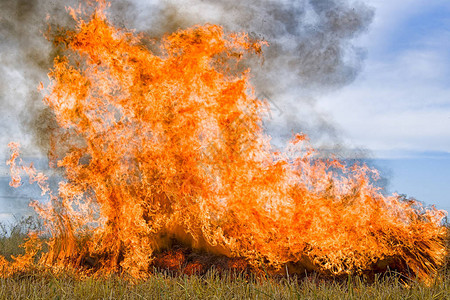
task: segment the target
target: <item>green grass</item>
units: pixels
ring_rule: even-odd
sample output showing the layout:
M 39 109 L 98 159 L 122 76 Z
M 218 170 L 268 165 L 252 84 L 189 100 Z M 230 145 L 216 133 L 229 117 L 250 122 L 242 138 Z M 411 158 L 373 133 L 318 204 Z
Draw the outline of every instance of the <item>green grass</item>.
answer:
M 233 273 L 219 274 L 215 269 L 208 271 L 205 275 L 181 276 L 173 276 L 165 271 L 155 271 L 149 279 L 136 283 L 132 283 L 115 275 L 100 279 L 90 278 L 79 280 L 68 272 L 55 276 L 48 272 L 31 271 L 27 274 L 15 275 L 9 278 L 0 279 L 0 299 L 178 299 L 371 299 L 450 299 L 450 271 L 442 270 L 442 276 L 428 287 L 422 283 L 411 281 L 406 285 L 396 273 L 383 275 L 375 278 L 374 282 L 368 282 L 364 279 L 359 277 L 351 277 L 337 280 L 323 279 L 314 275 L 299 279 L 295 277 L 283 278 L 257 278 Z M 20 254 L 18 246 L 26 235 L 28 228 L 34 228 L 32 220 L 22 220 L 8 229 L 0 226 L 0 254 L 5 256 Z
M 27 236 L 27 234 L 30 230 L 34 230 L 39 229 L 41 225 L 37 219 L 33 217 L 28 217 L 26 218 L 16 219 L 15 223 L 7 225 L 0 223 L 0 255 L 1 255 L 8 259 L 12 256 L 10 255 L 16 256 L 24 253 L 24 248 L 19 247 Z

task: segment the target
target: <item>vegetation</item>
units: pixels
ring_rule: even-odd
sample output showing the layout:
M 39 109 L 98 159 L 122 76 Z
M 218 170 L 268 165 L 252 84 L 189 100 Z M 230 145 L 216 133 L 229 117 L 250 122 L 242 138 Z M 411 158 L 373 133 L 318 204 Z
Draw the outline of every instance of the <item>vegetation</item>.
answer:
M 24 242 L 24 240 L 27 236 L 27 232 L 34 231 L 42 227 L 42 225 L 38 219 L 31 216 L 26 218 L 16 218 L 15 223 L 10 224 L 6 224 L 0 223 L 0 255 L 8 259 L 12 256 L 16 256 L 24 254 L 24 249 L 18 246 Z
M 203 275 L 186 275 L 176 276 L 168 271 L 155 271 L 151 277 L 144 281 L 131 281 L 113 274 L 106 278 L 96 278 L 90 277 L 80 280 L 78 276 L 68 271 L 55 275 L 47 271 L 31 270 L 25 274 L 17 274 L 11 277 L 0 279 L 0 299 L 211 299 L 371 299 L 450 299 L 450 272 L 447 268 L 441 271 L 441 275 L 428 285 L 411 280 L 406 279 L 394 272 L 380 275 L 371 280 L 359 277 L 350 277 L 331 280 L 322 278 L 314 274 L 310 274 L 300 279 L 296 277 L 279 278 L 266 276 L 258 278 L 252 275 L 229 273 L 220 273 L 213 268 Z M 32 218 L 20 220 L 11 226 L 0 225 L 0 254 L 6 256 L 21 254 L 18 246 L 26 236 L 28 229 L 38 226 Z
M 325 281 L 312 276 L 298 281 L 294 278 L 286 279 L 246 279 L 243 275 L 234 276 L 226 275 L 220 276 L 214 271 L 209 271 L 205 276 L 186 276 L 173 277 L 164 272 L 157 273 L 148 280 L 135 284 L 114 276 L 103 279 L 96 279 L 90 278 L 80 281 L 68 275 L 53 277 L 51 275 L 33 274 L 0 280 L 0 299 L 7 299 L 207 299 L 211 298 L 218 299 L 378 299 L 448 299 L 450 292 L 449 277 L 442 281 L 438 281 L 427 287 L 422 284 L 412 283 L 407 286 L 395 276 L 388 276 L 376 279 L 374 283 L 367 283 L 357 277 L 342 281 Z

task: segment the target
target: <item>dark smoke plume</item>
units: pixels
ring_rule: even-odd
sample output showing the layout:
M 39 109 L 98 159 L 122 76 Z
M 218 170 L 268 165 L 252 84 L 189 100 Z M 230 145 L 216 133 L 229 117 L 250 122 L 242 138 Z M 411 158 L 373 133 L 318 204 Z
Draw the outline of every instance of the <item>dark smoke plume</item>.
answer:
M 35 148 L 44 149 L 48 148 L 48 134 L 56 125 L 50 111 L 45 108 L 42 102 L 42 96 L 37 89 L 39 82 L 46 82 L 48 72 L 52 66 L 54 57 L 58 54 L 58 50 L 43 36 L 51 24 L 56 30 L 57 26 L 68 26 L 74 23 L 66 12 L 65 5 L 75 4 L 75 1 L 67 1 L 63 4 L 58 1 L 16 0 L 1 0 L 0 5 L 0 64 L 1 69 L 0 76 L 0 112 L 2 116 L 0 124 L 4 133 L 0 140 L 1 144 L 0 149 L 5 152 L 0 154 L 1 158 L 6 155 L 6 143 L 16 139 L 27 146 L 27 139 L 31 139 L 29 147 L 24 147 L 25 152 L 32 155 L 37 155 Z
M 285 139 L 291 137 L 293 132 L 304 131 L 314 140 L 328 144 L 337 144 L 338 135 L 331 121 L 316 110 L 314 98 L 322 93 L 331 91 L 352 82 L 360 71 L 365 54 L 364 50 L 353 45 L 352 40 L 366 30 L 373 19 L 373 10 L 363 3 L 340 0 L 245 0 L 241 1 L 195 0 L 186 1 L 176 0 L 162 1 L 123 0 L 111 2 L 110 16 L 115 24 L 145 32 L 151 38 L 158 38 L 168 32 L 202 23 L 214 23 L 224 26 L 227 30 L 247 32 L 255 38 L 266 40 L 270 45 L 264 52 L 264 62 L 256 61 L 251 67 L 253 71 L 253 82 L 260 97 L 269 99 L 273 109 L 268 128 L 271 133 Z M 0 81 L 0 98 L 2 118 L 1 125 L 9 133 L 20 129 L 6 116 L 19 117 L 22 131 L 31 134 L 33 147 L 39 146 L 44 155 L 48 146 L 48 135 L 56 125 L 51 114 L 41 103 L 42 96 L 35 90 L 39 82 L 44 81 L 54 58 L 58 53 L 58 49 L 43 37 L 49 25 L 54 29 L 73 26 L 73 22 L 65 10 L 66 6 L 77 7 L 82 1 L 20 0 L 1 0 L 0 5 L 1 68 Z M 11 137 L 7 135 L 0 141 L 6 144 Z
M 146 32 L 151 36 L 157 38 L 168 32 L 200 23 L 217 23 L 232 31 L 244 31 L 257 38 L 267 40 L 270 45 L 264 52 L 264 63 L 257 62 L 251 66 L 253 71 L 253 82 L 260 97 L 269 99 L 273 110 L 272 121 L 267 124 L 270 133 L 279 139 L 281 144 L 292 137 L 292 132 L 302 131 L 308 134 L 316 145 L 324 145 L 336 148 L 340 143 L 339 137 L 329 117 L 322 115 L 315 107 L 314 98 L 326 92 L 332 91 L 352 82 L 360 72 L 365 55 L 365 50 L 352 44 L 354 38 L 366 31 L 374 16 L 374 10 L 361 2 L 338 0 L 250 0 L 237 1 L 199 0 L 182 1 L 172 0 L 145 5 L 141 2 L 128 2 L 129 6 L 121 7 L 122 15 L 125 10 L 126 20 L 134 28 Z

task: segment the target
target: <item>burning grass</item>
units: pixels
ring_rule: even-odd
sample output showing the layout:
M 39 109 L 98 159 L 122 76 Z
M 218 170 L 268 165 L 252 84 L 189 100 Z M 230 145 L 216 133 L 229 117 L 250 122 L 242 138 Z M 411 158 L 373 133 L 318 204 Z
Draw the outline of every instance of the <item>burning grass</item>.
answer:
M 313 271 L 328 277 L 372 274 L 393 268 L 408 276 L 431 282 L 447 253 L 444 243 L 447 230 L 441 223 L 446 213 L 396 196 L 385 196 L 374 183 L 378 173 L 363 164 L 348 165 L 336 159 L 324 159 L 309 144 L 306 135 L 296 134 L 284 151 L 272 150 L 269 137 L 262 131 L 262 120 L 268 109 L 267 101 L 256 97 L 250 81 L 251 71 L 242 64 L 249 56 L 262 54 L 265 43 L 253 40 L 244 33 L 226 33 L 220 26 L 206 24 L 168 34 L 152 47 L 159 47 L 159 54 L 154 53 L 142 43 L 142 36 L 131 31 L 114 27 L 105 16 L 106 3 L 99 1 L 90 14 L 70 9 L 78 27 L 64 32 L 54 39 L 62 50 L 49 75 L 51 82 L 45 89 L 44 103 L 52 110 L 59 127 L 52 132 L 49 163 L 66 177 L 55 191 L 50 189 L 45 175 L 21 162 L 18 144 L 11 143 L 11 186 L 19 187 L 23 172 L 49 196 L 48 203 L 31 203 L 46 225 L 43 231 L 32 234 L 25 244 L 25 254 L 14 258 L 13 262 L 1 261 L 5 277 L 34 268 L 54 270 L 69 269 L 78 271 L 82 275 L 106 276 L 113 273 L 141 279 L 151 276 L 152 266 L 175 268 L 183 266 L 186 273 L 206 272 L 210 265 L 208 257 L 219 267 L 275 274 L 302 274 Z M 44 244 L 48 248 L 36 262 L 36 256 Z
M 144 280 L 132 280 L 113 274 L 98 278 L 90 276 L 80 278 L 78 270 L 66 269 L 56 273 L 42 267 L 19 272 L 6 278 L 0 278 L 0 299 L 104 299 L 108 298 L 119 299 L 191 299 L 195 298 L 234 299 L 258 299 L 262 298 L 291 299 L 401 299 L 409 298 L 418 299 L 447 299 L 450 295 L 450 270 L 448 264 L 439 271 L 440 276 L 425 284 L 418 278 L 408 278 L 394 271 L 376 275 L 372 278 L 357 276 L 345 276 L 341 278 L 324 277 L 317 273 L 311 273 L 300 276 L 291 273 L 287 276 L 271 275 L 265 273 L 257 275 L 251 272 L 231 270 L 223 270 L 213 267 L 202 273 L 188 274 L 183 266 L 164 264 L 165 267 L 151 269 L 152 276 Z M 29 219 L 19 221 L 6 232 L 0 233 L 0 254 L 8 258 L 10 254 L 18 255 L 17 249 L 27 236 L 26 232 L 31 228 L 36 228 L 35 223 Z M 174 244 L 171 250 L 167 251 L 159 257 L 160 263 L 168 257 L 177 256 L 180 251 L 186 256 L 193 255 L 184 260 L 190 262 L 195 260 L 196 254 L 189 253 L 179 245 Z M 209 260 L 203 255 L 197 258 Z M 11 254 L 11 249 L 17 252 Z

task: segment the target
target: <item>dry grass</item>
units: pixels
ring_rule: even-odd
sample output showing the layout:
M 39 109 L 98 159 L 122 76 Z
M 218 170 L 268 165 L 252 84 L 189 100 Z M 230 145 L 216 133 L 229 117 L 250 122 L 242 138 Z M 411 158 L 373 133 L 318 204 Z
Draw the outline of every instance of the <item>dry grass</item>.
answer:
M 31 274 L 4 279 L 0 279 L 0 299 L 371 299 L 448 299 L 450 295 L 449 275 L 441 281 L 437 281 L 428 287 L 422 284 L 411 282 L 407 287 L 398 277 L 390 276 L 379 278 L 372 283 L 368 283 L 355 276 L 343 281 L 326 281 L 313 276 L 298 280 L 294 278 L 275 279 L 271 278 L 261 279 L 247 279 L 241 275 L 236 276 L 224 275 L 220 276 L 212 269 L 205 276 L 170 276 L 164 272 L 159 272 L 145 281 L 135 284 L 114 276 L 102 279 L 89 278 L 81 281 L 67 274 L 56 277 L 46 274 Z
M 370 282 L 360 277 L 350 277 L 342 279 L 330 280 L 323 279 L 313 274 L 300 279 L 296 277 L 280 278 L 269 277 L 259 278 L 242 274 L 220 273 L 213 268 L 203 275 L 189 275 L 173 276 L 167 271 L 156 271 L 149 279 L 136 283 L 132 283 L 115 275 L 101 279 L 89 278 L 81 280 L 68 272 L 56 276 L 48 272 L 31 271 L 26 274 L 17 274 L 12 277 L 0 279 L 0 299 L 180 299 L 371 299 L 450 299 L 450 269 L 441 270 L 441 276 L 428 286 L 412 280 L 406 281 L 395 273 L 380 275 Z M 26 229 L 34 227 L 32 219 L 20 221 L 8 229 L 3 225 L 3 233 L 0 237 L 0 254 L 7 256 L 19 254 L 18 246 L 25 236 Z

